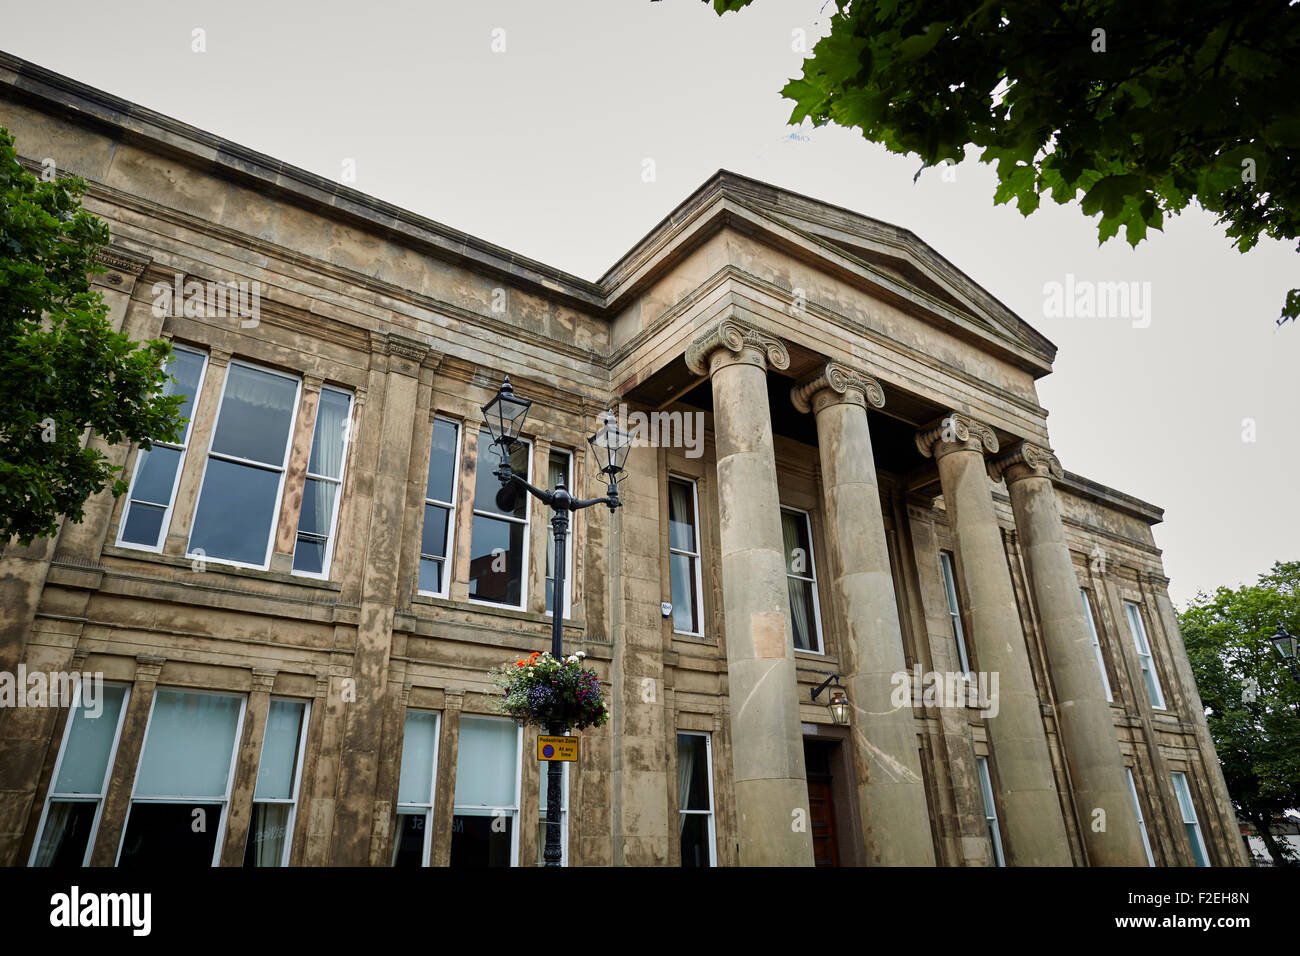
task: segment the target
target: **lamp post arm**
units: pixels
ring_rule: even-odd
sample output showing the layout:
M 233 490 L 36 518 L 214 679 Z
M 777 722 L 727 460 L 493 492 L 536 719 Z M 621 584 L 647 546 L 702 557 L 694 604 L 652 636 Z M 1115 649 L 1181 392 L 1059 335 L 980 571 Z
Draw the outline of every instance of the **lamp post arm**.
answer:
M 549 506 L 553 504 L 554 496 L 553 492 L 541 489 L 533 485 L 510 469 L 506 468 L 497 470 L 496 475 L 504 480 L 514 479 L 512 480 L 521 485 L 545 504 Z

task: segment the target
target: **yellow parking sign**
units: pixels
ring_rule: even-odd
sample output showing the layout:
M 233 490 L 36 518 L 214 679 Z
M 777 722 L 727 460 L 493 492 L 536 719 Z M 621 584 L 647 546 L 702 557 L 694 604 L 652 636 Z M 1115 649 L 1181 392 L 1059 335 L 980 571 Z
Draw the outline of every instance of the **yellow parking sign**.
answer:
M 556 761 L 575 762 L 578 758 L 578 737 L 546 736 L 539 735 L 538 740 L 538 761 Z

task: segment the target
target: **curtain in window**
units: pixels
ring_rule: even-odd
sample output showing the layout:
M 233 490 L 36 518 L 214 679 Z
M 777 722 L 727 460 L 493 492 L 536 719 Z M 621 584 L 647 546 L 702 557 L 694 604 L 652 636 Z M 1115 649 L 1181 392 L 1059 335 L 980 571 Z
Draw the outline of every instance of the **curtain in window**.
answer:
M 810 627 L 811 613 L 808 590 L 804 581 L 787 576 L 787 580 L 791 611 L 791 620 L 795 646 L 801 649 L 810 648 Z M 798 523 L 801 519 L 796 515 L 784 512 L 781 517 L 785 551 L 786 570 L 788 576 L 793 563 L 795 551 L 801 547 Z
M 73 816 L 75 804 L 68 802 L 52 802 L 49 809 L 40 847 L 37 854 L 34 865 L 40 867 L 51 866 L 55 857 L 62 845 Z
M 670 547 L 679 550 L 696 552 L 694 537 L 694 519 L 691 486 L 674 481 L 669 483 L 670 533 Z
M 242 700 L 232 697 L 158 690 L 135 791 L 135 797 L 225 797 L 227 784 Z
M 695 754 L 689 737 L 684 738 L 678 735 L 678 755 L 677 778 L 678 785 L 679 811 L 688 808 L 691 784 L 693 773 Z M 684 833 L 688 815 L 679 812 L 679 835 Z
M 318 407 L 315 431 L 308 470 L 313 473 L 337 479 L 341 475 L 347 422 L 350 402 L 348 396 L 329 390 L 322 390 Z

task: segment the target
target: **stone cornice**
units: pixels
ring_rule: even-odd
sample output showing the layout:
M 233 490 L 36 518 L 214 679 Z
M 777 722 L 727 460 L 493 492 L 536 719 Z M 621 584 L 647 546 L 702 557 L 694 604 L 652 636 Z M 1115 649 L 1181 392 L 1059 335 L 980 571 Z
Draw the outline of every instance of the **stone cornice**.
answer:
M 934 447 L 937 443 L 965 444 L 971 449 L 993 454 L 999 451 L 999 442 L 993 430 L 987 425 L 957 411 L 951 411 L 942 418 L 917 431 L 915 439 L 918 450 L 924 457 L 933 457 Z
M 1058 459 L 1052 451 L 1022 440 L 1011 452 L 993 460 L 989 465 L 989 472 L 994 481 L 1006 479 L 1008 484 L 1023 477 L 1036 476 L 1058 480 L 1064 477 L 1064 472 Z
M 829 391 L 850 401 L 857 401 L 849 396 L 850 392 L 860 393 L 863 399 L 862 404 L 868 403 L 875 408 L 882 408 L 885 404 L 883 389 L 878 381 L 867 373 L 852 369 L 831 359 L 818 375 L 792 388 L 790 393 L 791 401 L 800 412 L 807 413 L 813 410 L 812 400 L 818 392 Z
M 119 246 L 109 246 L 99 252 L 96 257 L 97 262 L 103 265 L 112 271 L 138 278 L 150 264 L 150 258 L 127 250 Z
M 790 357 L 785 345 L 777 338 L 768 334 L 757 328 L 732 318 L 722 320 L 695 338 L 685 351 L 685 361 L 691 372 L 699 376 L 706 377 L 711 373 L 710 358 L 717 350 L 724 349 L 739 357 L 747 348 L 758 351 L 767 365 L 778 370 L 789 368 Z

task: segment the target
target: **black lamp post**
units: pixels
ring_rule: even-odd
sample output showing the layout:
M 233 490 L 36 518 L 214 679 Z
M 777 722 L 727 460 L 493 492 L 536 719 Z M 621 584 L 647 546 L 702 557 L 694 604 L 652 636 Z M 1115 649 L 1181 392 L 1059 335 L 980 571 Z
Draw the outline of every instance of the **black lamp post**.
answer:
M 1300 672 L 1297 668 L 1297 645 L 1300 641 L 1293 635 L 1286 631 L 1279 621 L 1275 634 L 1270 639 L 1275 648 L 1287 664 L 1294 679 L 1300 683 Z
M 511 497 L 522 488 L 553 509 L 551 523 L 554 539 L 554 585 L 552 606 L 552 657 L 562 661 L 562 619 L 564 611 L 565 547 L 570 513 L 603 503 L 612 511 L 621 506 L 617 484 L 631 447 L 631 436 L 617 427 L 612 412 L 605 413 L 601 427 L 588 440 L 600 466 L 600 473 L 607 476 L 608 490 L 606 497 L 586 500 L 573 498 L 566 489 L 563 475 L 552 492 L 537 488 L 515 473 L 510 466 L 510 451 L 516 442 L 532 402 L 515 397 L 507 375 L 496 396 L 482 408 L 494 444 L 498 447 L 501 463 L 495 474 L 503 485 L 497 501 L 503 505 L 502 496 Z M 562 767 L 560 761 L 550 760 L 547 773 L 547 833 L 543 859 L 546 866 L 559 866 L 561 859 L 561 807 Z M 553 735 L 562 734 L 565 728 L 553 725 L 547 729 Z

